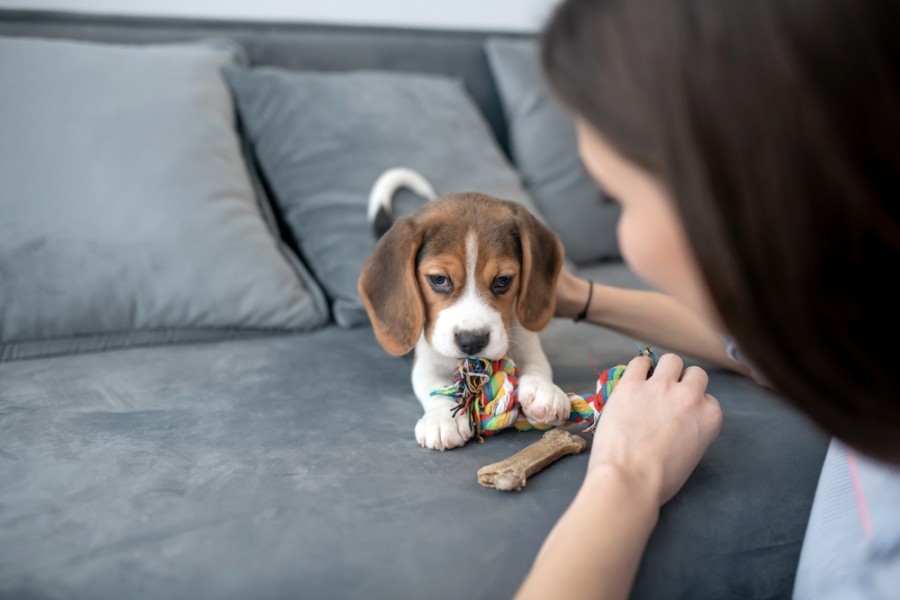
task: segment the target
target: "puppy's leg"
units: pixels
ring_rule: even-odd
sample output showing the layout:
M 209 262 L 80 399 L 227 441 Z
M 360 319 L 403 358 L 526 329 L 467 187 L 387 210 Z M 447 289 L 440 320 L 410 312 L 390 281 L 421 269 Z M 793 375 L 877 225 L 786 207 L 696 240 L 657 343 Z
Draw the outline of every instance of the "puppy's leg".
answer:
M 421 339 L 416 348 L 415 361 L 412 372 L 412 380 L 414 392 L 424 409 L 424 416 L 416 423 L 415 436 L 421 446 L 437 450 L 446 450 L 462 446 L 474 435 L 465 412 L 460 412 L 455 418 L 451 412 L 456 404 L 453 400 L 443 396 L 432 396 L 431 391 L 446 387 L 452 383 L 456 360 L 439 355 Z
M 520 374 L 518 390 L 518 396 L 525 415 L 531 422 L 543 424 L 560 424 L 568 418 L 571 410 L 571 402 L 565 393 L 552 382 L 552 370 L 540 343 L 538 333 L 526 329 L 517 322 L 511 325 L 513 359 L 518 365 Z

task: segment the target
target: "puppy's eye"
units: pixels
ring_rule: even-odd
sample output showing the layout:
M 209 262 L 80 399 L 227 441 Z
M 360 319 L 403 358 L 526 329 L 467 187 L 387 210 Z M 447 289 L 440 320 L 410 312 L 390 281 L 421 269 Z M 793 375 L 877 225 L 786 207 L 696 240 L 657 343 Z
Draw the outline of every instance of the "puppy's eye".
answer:
M 428 275 L 428 281 L 433 290 L 436 292 L 444 294 L 449 293 L 452 289 L 452 283 L 450 279 L 443 275 Z
M 491 285 L 491 289 L 494 294 L 501 294 L 506 292 L 509 288 L 512 282 L 513 278 L 512 276 L 497 276 L 493 281 Z

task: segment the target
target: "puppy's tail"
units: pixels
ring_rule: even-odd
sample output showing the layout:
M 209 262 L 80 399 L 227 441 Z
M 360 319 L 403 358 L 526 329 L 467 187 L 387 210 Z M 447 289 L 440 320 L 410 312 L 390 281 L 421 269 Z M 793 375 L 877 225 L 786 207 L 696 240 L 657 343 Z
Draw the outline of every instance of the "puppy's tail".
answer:
M 430 200 L 436 199 L 437 195 L 428 181 L 420 174 L 412 169 L 404 168 L 392 168 L 380 175 L 373 186 L 369 197 L 367 214 L 368 220 L 373 226 L 376 233 L 379 237 L 390 228 L 393 221 L 392 212 L 392 198 L 398 190 L 405 187 Z

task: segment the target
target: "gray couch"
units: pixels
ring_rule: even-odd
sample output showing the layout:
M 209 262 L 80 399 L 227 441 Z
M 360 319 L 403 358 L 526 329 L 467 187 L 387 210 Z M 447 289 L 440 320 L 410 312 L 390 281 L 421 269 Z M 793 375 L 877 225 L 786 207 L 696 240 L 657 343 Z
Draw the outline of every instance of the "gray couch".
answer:
M 172 344 L 157 339 L 103 352 L 82 352 L 0 362 L 0 598 L 499 598 L 512 596 L 544 538 L 579 486 L 588 456 L 569 457 L 533 478 L 521 493 L 502 493 L 479 487 L 474 472 L 536 440 L 537 433 L 508 433 L 445 454 L 421 449 L 412 434 L 420 409 L 410 390 L 410 361 L 385 355 L 367 326 L 343 327 L 331 324 L 310 331 Z M 826 441 L 803 419 L 754 384 L 733 374 L 712 370 L 709 390 L 720 400 L 725 415 L 723 430 L 682 491 L 663 508 L 633 589 L 634 598 L 788 598 Z M 0 36 L 54 37 L 136 43 L 227 37 L 243 45 L 252 64 L 323 70 L 375 69 L 447 74 L 462 78 L 504 150 L 508 147 L 507 124 L 485 54 L 483 34 L 335 28 L 303 25 L 120 19 L 23 12 L 0 12 Z M 592 360 L 599 368 L 625 361 L 636 352 L 636 342 L 596 327 L 557 320 L 541 335 L 558 383 L 566 390 L 585 392 L 593 387 Z M 633 287 L 642 285 L 620 262 L 580 265 L 579 272 L 597 281 Z M 591 582 L 574 555 L 568 576 Z M 585 527 L 585 535 L 603 535 L 603 530 Z

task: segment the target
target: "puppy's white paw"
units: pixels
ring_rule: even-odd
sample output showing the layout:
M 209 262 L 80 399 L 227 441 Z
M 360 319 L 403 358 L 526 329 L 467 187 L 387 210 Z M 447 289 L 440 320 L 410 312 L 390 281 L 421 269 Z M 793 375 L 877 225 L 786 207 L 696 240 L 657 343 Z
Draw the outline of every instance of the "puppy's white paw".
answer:
M 447 450 L 462 446 L 472 437 L 474 433 L 469 423 L 468 418 L 464 411 L 454 418 L 449 407 L 437 407 L 429 410 L 417 423 L 415 429 L 416 439 L 421 446 L 437 450 Z
M 571 402 L 566 394 L 549 380 L 540 376 L 526 375 L 519 378 L 518 391 L 519 402 L 522 406 L 525 416 L 533 423 L 554 425 L 561 424 L 569 417 L 571 409 Z

